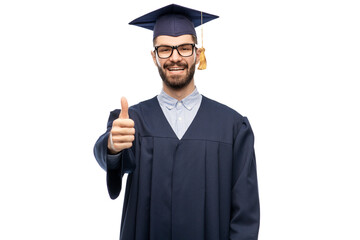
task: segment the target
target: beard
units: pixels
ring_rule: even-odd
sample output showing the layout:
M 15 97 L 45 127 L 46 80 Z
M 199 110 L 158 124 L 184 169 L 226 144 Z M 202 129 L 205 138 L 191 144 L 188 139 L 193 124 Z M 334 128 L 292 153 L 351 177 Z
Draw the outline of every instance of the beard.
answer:
M 170 88 L 177 90 L 182 89 L 189 85 L 193 79 L 195 72 L 196 63 L 194 61 L 194 65 L 193 63 L 189 69 L 188 64 L 185 63 L 181 64 L 164 64 L 163 68 L 160 66 L 158 66 L 158 70 L 163 82 Z M 167 77 L 164 70 L 162 70 L 173 66 L 184 67 L 183 68 L 188 71 L 187 72 L 185 76 L 177 76 Z

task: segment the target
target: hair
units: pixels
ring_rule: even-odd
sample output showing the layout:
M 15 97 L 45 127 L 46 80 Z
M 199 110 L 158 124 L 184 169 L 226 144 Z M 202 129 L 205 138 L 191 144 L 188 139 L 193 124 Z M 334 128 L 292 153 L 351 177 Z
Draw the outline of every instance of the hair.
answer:
M 193 35 L 191 35 L 192 37 L 193 42 L 196 44 L 198 43 L 197 38 L 197 36 Z M 153 39 L 153 45 L 155 48 L 155 45 L 157 37 Z

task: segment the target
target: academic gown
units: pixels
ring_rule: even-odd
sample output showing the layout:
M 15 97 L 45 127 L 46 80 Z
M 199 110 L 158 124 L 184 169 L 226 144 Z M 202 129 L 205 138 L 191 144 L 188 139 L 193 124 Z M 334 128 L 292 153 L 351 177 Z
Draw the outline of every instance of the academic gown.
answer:
M 124 173 L 128 173 L 124 203 L 120 237 L 120 240 L 257 240 L 259 225 L 259 203 L 254 146 L 254 136 L 247 118 L 242 116 L 228 107 L 203 96 L 200 107 L 193 121 L 182 138 L 179 140 L 164 115 L 156 97 L 138 104 L 129 108 L 129 117 L 134 120 L 136 133 L 132 148 L 123 151 L 115 162 L 107 152 L 107 142 L 112 123 L 119 116 L 120 110 L 116 110 L 111 113 L 108 121 L 107 132 L 100 137 L 94 146 L 94 154 L 101 167 L 106 170 L 108 191 L 112 199 L 118 198 L 121 188 L 121 180 Z

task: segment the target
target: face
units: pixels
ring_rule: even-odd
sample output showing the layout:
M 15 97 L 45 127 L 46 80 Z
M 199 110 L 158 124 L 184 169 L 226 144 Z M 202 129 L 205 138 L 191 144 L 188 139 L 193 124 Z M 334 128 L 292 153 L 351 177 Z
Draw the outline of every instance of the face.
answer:
M 164 83 L 169 87 L 173 89 L 180 89 L 184 88 L 193 81 L 195 70 L 195 65 L 199 62 L 199 58 L 200 52 L 195 48 L 193 55 L 188 57 L 182 57 L 175 48 L 172 54 L 169 58 L 163 59 L 159 58 L 155 52 L 152 53 L 153 60 L 158 69 L 160 75 Z M 166 45 L 172 46 L 176 46 L 187 43 L 194 43 L 193 37 L 190 35 L 183 35 L 178 37 L 166 36 L 158 36 L 155 41 L 155 46 Z

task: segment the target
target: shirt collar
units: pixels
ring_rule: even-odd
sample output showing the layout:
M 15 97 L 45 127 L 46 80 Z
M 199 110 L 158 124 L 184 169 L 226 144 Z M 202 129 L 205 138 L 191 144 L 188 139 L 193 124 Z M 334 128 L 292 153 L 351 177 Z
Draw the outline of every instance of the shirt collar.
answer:
M 170 96 L 162 90 L 160 94 L 158 95 L 158 99 L 160 103 L 160 105 L 164 105 L 165 106 L 170 110 L 176 107 L 177 104 L 182 103 L 187 110 L 192 110 L 195 105 L 200 103 L 201 101 L 201 96 L 196 87 L 193 92 L 189 95 L 180 101 Z

